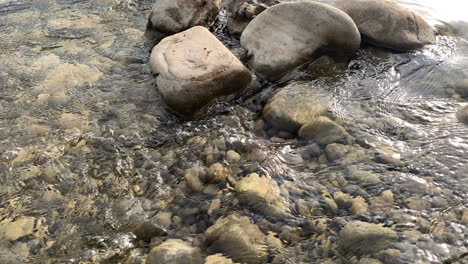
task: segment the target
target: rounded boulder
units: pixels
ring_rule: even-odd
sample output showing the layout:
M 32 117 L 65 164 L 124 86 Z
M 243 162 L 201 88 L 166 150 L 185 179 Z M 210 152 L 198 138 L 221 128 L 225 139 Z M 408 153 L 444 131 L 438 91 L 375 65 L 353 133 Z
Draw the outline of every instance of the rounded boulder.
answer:
M 361 41 L 359 31 L 351 18 L 345 13 L 331 6 L 317 2 L 301 1 L 284 3 L 273 6 L 262 12 L 250 22 L 241 35 L 241 45 L 248 50 L 250 57 L 249 64 L 256 72 L 270 79 L 278 79 L 288 71 L 310 60 L 319 53 L 325 53 L 345 55 L 354 53 L 359 47 Z

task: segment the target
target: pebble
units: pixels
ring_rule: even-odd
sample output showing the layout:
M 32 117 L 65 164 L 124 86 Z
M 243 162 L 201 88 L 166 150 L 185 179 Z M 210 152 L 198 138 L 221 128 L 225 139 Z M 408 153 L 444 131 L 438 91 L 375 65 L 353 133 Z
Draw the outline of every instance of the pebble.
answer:
M 230 150 L 226 152 L 227 159 L 230 163 L 234 163 L 238 162 L 241 158 L 240 154 L 233 150 Z

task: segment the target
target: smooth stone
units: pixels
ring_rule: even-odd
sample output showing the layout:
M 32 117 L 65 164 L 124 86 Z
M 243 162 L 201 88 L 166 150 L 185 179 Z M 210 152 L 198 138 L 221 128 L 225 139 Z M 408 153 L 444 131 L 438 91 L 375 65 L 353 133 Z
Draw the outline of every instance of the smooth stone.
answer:
M 414 12 L 392 1 L 386 0 L 356 0 L 352 1 L 346 0 L 338 0 L 334 6 L 348 14 L 353 19 L 364 39 L 368 42 L 377 46 L 383 47 L 400 51 L 405 51 L 419 49 L 428 44 L 435 43 L 435 33 L 433 28 L 420 16 Z
M 254 1 L 231 1 L 230 5 L 226 8 L 231 12 L 232 15 L 229 19 L 227 23 L 227 27 L 230 34 L 241 34 L 248 25 L 253 18 L 268 8 L 266 5 L 253 2 Z
M 193 192 L 202 192 L 205 187 L 203 181 L 204 175 L 206 174 L 204 168 L 200 167 L 196 167 L 185 170 L 184 176 L 188 186 Z
M 220 254 L 214 254 L 216 255 L 211 255 L 206 257 L 205 262 L 205 264 L 235 264 L 232 260 L 228 258 L 223 256 Z
M 458 120 L 463 123 L 467 125 L 468 125 L 468 106 L 466 106 L 462 108 L 458 111 L 457 116 Z
M 355 166 L 353 165 L 348 167 L 346 171 L 349 179 L 355 181 L 362 183 L 370 183 L 375 184 L 380 182 L 381 181 L 378 175 L 375 174 L 369 171 L 360 170 Z
M 233 150 L 230 150 L 226 152 L 227 159 L 230 163 L 234 163 L 238 162 L 241 158 L 240 154 Z
M 30 235 L 33 234 L 35 223 L 35 218 L 33 217 L 21 217 L 11 222 L 5 222 L 1 224 L 0 225 L 0 237 L 3 239 L 10 241 L 14 241 L 24 236 Z
M 221 182 L 226 180 L 232 174 L 231 170 L 230 170 L 219 163 L 214 163 L 216 164 L 212 164 L 208 169 L 208 178 L 210 181 L 217 182 Z
M 267 236 L 262 233 L 257 225 L 251 223 L 248 217 L 233 214 L 224 218 L 218 219 L 214 225 L 208 228 L 205 232 L 206 241 L 209 253 L 222 253 L 237 262 L 246 263 L 266 263 L 268 258 L 267 249 Z
M 342 55 L 352 54 L 359 48 L 361 41 L 360 34 L 352 19 L 345 13 L 331 6 L 316 2 L 301 1 L 297 2 L 283 3 L 268 8 L 253 19 L 244 30 L 241 36 L 241 45 L 246 49 L 251 57 L 249 61 L 251 68 L 260 74 L 270 79 L 278 79 L 285 73 L 310 60 L 320 52 Z
M 265 176 L 262 177 L 256 173 L 252 173 L 237 182 L 236 187 L 238 194 L 239 200 L 243 203 L 265 214 L 276 216 L 284 214 L 289 211 L 289 205 L 282 199 L 281 190 L 275 180 Z
M 396 242 L 398 237 L 395 231 L 389 228 L 384 227 L 380 225 L 359 221 L 353 221 L 347 223 L 343 229 L 339 234 L 339 246 L 342 251 L 347 254 L 360 255 L 370 254 L 391 247 Z
M 148 255 L 146 263 L 149 264 L 200 264 L 204 263 L 204 261 L 200 250 L 196 248 L 191 246 L 189 243 L 179 239 L 169 239 L 164 242 L 158 246 L 153 248 Z
M 157 0 L 154 4 L 148 22 L 148 28 L 169 34 L 177 33 L 196 26 L 203 26 L 208 27 L 214 22 L 221 9 L 221 0 Z
M 167 233 L 163 228 L 156 224 L 151 222 L 145 221 L 138 225 L 138 226 L 133 232 L 136 236 L 137 239 L 149 239 L 153 237 L 161 236 L 165 236 Z
M 252 79 L 251 73 L 217 38 L 204 27 L 198 26 L 166 38 L 153 48 L 151 55 L 150 62 L 153 72 L 159 74 L 157 78 L 157 86 L 166 104 L 175 111 L 183 115 L 191 116 L 216 98 L 234 93 L 247 87 Z
M 351 164 L 368 158 L 365 150 L 361 148 L 352 146 L 335 143 L 325 146 L 325 156 L 328 161 L 343 164 Z
M 341 143 L 346 144 L 350 140 L 350 136 L 342 126 L 333 121 L 327 117 L 323 116 L 318 116 L 320 117 L 315 118 L 312 122 L 308 123 L 301 127 L 298 133 L 301 138 L 309 140 L 313 140 L 320 144 L 325 145 L 333 143 Z
M 283 88 L 272 97 L 263 109 L 263 117 L 267 122 L 269 124 L 279 130 L 295 133 L 304 125 L 311 122 L 319 116 L 329 115 L 332 107 L 333 99 L 332 94 L 320 88 L 311 85 L 307 83 L 302 83 L 298 82 L 290 84 Z
M 383 264 L 383 263 L 376 259 L 370 258 L 365 257 L 365 258 L 360 259 L 358 263 L 359 264 Z

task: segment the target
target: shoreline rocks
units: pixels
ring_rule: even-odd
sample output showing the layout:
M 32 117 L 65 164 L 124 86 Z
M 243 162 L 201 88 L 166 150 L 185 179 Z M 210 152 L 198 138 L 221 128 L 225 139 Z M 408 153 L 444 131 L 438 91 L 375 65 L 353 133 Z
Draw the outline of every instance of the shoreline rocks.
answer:
M 288 71 L 310 60 L 319 53 L 330 53 L 336 55 L 347 55 L 352 54 L 359 48 L 361 41 L 359 31 L 351 18 L 345 13 L 328 5 L 316 2 L 301 1 L 279 4 L 271 7 L 261 13 L 250 22 L 241 35 L 241 46 L 248 50 L 250 56 L 249 65 L 258 73 L 270 79 L 278 79 Z
M 153 48 L 151 55 L 150 62 L 153 72 L 159 74 L 157 78 L 157 86 L 166 104 L 173 110 L 185 116 L 191 116 L 218 97 L 231 94 L 243 89 L 251 82 L 252 76 L 249 70 L 211 33 L 205 27 L 197 26 L 190 29 L 166 38 Z

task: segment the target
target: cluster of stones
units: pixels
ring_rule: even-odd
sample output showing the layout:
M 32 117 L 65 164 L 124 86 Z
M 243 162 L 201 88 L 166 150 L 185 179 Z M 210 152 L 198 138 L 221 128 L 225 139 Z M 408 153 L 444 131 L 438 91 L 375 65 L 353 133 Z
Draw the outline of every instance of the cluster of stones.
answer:
M 421 17 L 407 9 L 387 0 L 341 0 L 328 4 L 312 1 L 304 1 L 280 3 L 267 8 L 265 4 L 246 1 L 231 0 L 224 4 L 233 14 L 234 19 L 241 17 L 247 26 L 241 31 L 240 44 L 247 52 L 248 57 L 247 64 L 254 73 L 271 80 L 278 79 L 289 71 L 324 54 L 335 56 L 352 56 L 361 45 L 361 37 L 371 44 L 400 51 L 415 50 L 435 41 L 434 31 Z M 251 83 L 253 75 L 207 28 L 213 23 L 222 6 L 221 0 L 199 0 L 195 1 L 181 0 L 158 0 L 155 4 L 148 25 L 148 31 L 157 33 L 166 37 L 153 48 L 150 62 L 154 73 L 158 74 L 157 81 L 158 88 L 167 105 L 180 114 L 190 116 L 207 105 L 216 98 L 238 92 L 246 88 Z
M 296 68 L 323 55 L 345 57 L 352 56 L 359 48 L 362 41 L 378 46 L 399 51 L 406 51 L 420 48 L 435 41 L 433 29 L 418 15 L 407 9 L 387 0 L 338 0 L 327 4 L 314 1 L 302 1 L 282 3 L 232 0 L 222 4 L 233 14 L 229 23 L 231 32 L 240 34 L 240 44 L 247 52 L 246 66 L 207 29 L 214 21 L 222 6 L 221 0 L 158 0 L 155 4 L 148 23 L 148 30 L 159 37 L 159 43 L 153 48 L 150 61 L 152 70 L 157 76 L 157 87 L 167 106 L 182 116 L 191 116 L 207 107 L 214 99 L 242 91 L 253 82 L 255 75 L 274 81 Z M 307 83 L 295 82 L 287 85 L 281 89 L 268 101 L 263 110 L 263 120 L 257 124 L 260 128 L 269 127 L 284 138 L 291 137 L 297 134 L 302 139 L 316 142 L 317 150 L 310 149 L 303 151 L 308 153 L 317 152 L 319 157 L 328 161 L 346 163 L 347 159 L 356 160 L 367 155 L 353 144 L 353 139 L 332 112 L 333 96 L 330 92 Z M 285 240 L 295 241 L 293 229 L 281 240 L 274 234 L 267 235 L 245 215 L 232 213 L 219 218 L 204 231 L 205 242 L 202 248 L 180 239 L 169 239 L 152 248 L 146 263 L 263 263 L 268 262 L 269 253 L 282 248 Z M 292 209 L 284 199 L 287 195 L 282 187 L 273 178 L 255 173 L 237 179 L 235 173 L 221 163 L 213 163 L 207 167 L 191 168 L 184 172 L 184 184 L 188 193 L 196 194 L 217 193 L 216 185 L 224 184 L 234 191 L 237 202 L 269 217 L 287 219 L 293 209 L 302 212 L 305 217 L 313 210 L 313 205 L 303 203 Z M 339 249 L 343 255 L 352 254 L 361 256 L 390 248 L 398 237 L 394 230 L 380 225 L 357 221 L 346 223 L 339 233 Z M 367 213 L 368 205 L 363 198 L 338 192 L 332 195 L 325 193 L 321 196 L 330 208 L 347 208 L 354 214 Z M 352 180 L 374 184 L 380 181 L 377 175 L 350 166 L 347 172 Z M 383 163 L 399 163 L 398 159 L 386 150 L 375 155 Z M 242 158 L 236 151 L 226 153 L 227 163 L 236 163 Z M 221 207 L 221 199 L 214 199 L 207 212 L 210 216 Z M 382 194 L 382 201 L 393 200 L 391 192 Z M 318 221 L 315 228 L 320 229 Z

